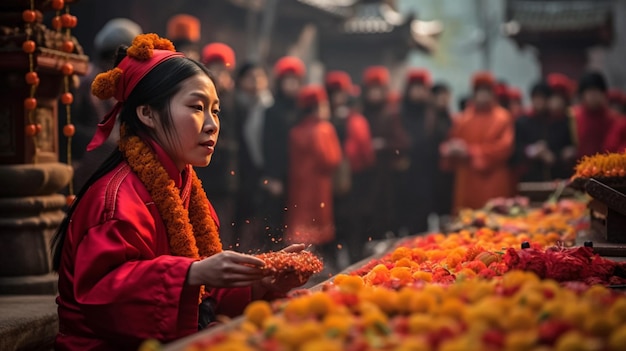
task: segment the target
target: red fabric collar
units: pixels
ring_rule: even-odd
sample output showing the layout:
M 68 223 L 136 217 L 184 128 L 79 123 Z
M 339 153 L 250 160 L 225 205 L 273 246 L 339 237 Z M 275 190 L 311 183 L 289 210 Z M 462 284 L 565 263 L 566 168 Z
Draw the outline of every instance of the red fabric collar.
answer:
M 178 188 L 182 188 L 183 182 L 183 176 L 176 166 L 174 162 L 164 149 L 153 139 L 148 137 L 142 137 L 143 140 L 155 151 L 157 158 L 164 168 L 170 177 L 170 178 L 174 180 L 175 184 Z
M 185 57 L 182 53 L 166 50 L 153 50 L 153 56 L 147 60 L 137 60 L 128 56 L 123 59 L 117 67 L 124 72 L 118 81 L 114 98 L 118 101 L 110 112 L 103 118 L 102 122 L 98 124 L 96 133 L 87 147 L 88 152 L 102 145 L 108 138 L 115 124 L 116 117 L 120 112 L 124 103 L 132 92 L 136 85 L 140 82 L 143 77 L 159 64 L 168 59 L 175 57 Z

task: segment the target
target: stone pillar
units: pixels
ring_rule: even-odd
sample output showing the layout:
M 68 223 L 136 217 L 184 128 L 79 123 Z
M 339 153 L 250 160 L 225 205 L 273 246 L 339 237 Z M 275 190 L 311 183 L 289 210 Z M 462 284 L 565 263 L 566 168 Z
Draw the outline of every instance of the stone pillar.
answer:
M 73 174 L 72 168 L 58 162 L 59 142 L 66 142 L 65 137 L 59 135 L 59 122 L 62 126 L 66 121 L 58 121 L 59 96 L 64 90 L 63 64 L 72 64 L 74 74 L 86 74 L 88 62 L 75 38 L 67 36 L 62 32 L 49 29 L 44 23 L 43 13 L 53 11 L 48 0 L 34 0 L 37 21 L 29 25 L 24 22 L 23 11 L 31 7 L 29 1 L 15 0 L 0 1 L 0 209 L 0 294 L 55 294 L 57 277 L 51 271 L 50 240 L 64 217 L 66 202 L 65 196 L 57 193 L 69 184 Z M 37 101 L 34 120 L 30 121 L 24 107 L 24 99 L 30 96 L 31 86 L 26 83 L 25 76 L 30 69 L 30 61 L 40 80 L 34 95 Z M 28 39 L 36 41 L 36 49 L 32 56 L 32 62 L 21 46 Z M 36 144 L 32 137 L 26 135 L 25 128 L 30 122 L 40 126 Z M 69 40 L 74 44 L 72 53 L 61 52 L 62 44 Z M 76 0 L 65 0 L 67 5 Z
M 57 277 L 51 271 L 50 241 L 65 215 L 64 208 L 66 204 L 65 196 L 55 193 L 68 184 L 72 175 L 72 168 L 62 163 L 43 163 L 39 164 L 0 165 L 0 181 L 3 185 L 0 189 L 0 294 L 54 294 L 57 290 Z

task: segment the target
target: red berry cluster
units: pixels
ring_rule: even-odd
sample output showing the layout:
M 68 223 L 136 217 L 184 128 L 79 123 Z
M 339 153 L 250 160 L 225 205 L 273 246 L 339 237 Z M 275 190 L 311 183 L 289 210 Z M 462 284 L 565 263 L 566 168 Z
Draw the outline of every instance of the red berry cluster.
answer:
M 302 278 L 303 276 L 307 278 L 314 274 L 321 272 L 323 268 L 323 263 L 319 258 L 310 252 L 306 251 L 294 252 L 288 252 L 281 251 L 277 252 L 272 252 L 255 255 L 266 263 L 265 269 L 266 269 L 273 273 L 294 272 Z

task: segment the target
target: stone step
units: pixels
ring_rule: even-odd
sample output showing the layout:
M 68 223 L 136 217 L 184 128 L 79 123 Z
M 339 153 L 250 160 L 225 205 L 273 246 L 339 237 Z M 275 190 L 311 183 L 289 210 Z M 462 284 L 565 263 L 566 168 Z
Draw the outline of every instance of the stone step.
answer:
M 55 302 L 55 296 L 51 295 L 26 295 L 24 296 L 0 296 L 0 350 L 7 351 L 29 350 L 36 351 L 48 351 L 52 350 L 54 338 L 58 331 L 58 323 L 57 306 Z

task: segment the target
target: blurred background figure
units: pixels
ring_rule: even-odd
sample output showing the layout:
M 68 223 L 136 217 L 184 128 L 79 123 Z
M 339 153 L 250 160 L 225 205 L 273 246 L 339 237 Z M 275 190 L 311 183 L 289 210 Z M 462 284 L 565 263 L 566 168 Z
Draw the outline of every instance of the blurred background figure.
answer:
M 239 183 L 238 198 L 236 203 L 235 230 L 239 236 L 240 251 L 259 250 L 265 242 L 263 219 L 259 216 L 260 210 L 263 205 L 263 183 L 262 174 L 264 169 L 263 146 L 263 132 L 265 116 L 265 112 L 273 103 L 273 97 L 269 90 L 267 74 L 263 67 L 255 63 L 246 63 L 238 71 L 235 85 L 236 89 L 235 98 L 235 118 L 237 122 L 238 158 L 238 179 Z
M 288 159 L 288 139 L 290 130 L 297 120 L 297 110 L 296 101 L 306 75 L 306 67 L 298 57 L 287 56 L 278 60 L 274 66 L 274 104 L 265 111 L 265 118 L 263 128 L 263 142 L 262 148 L 264 161 L 262 178 L 264 191 L 263 210 L 262 216 L 265 222 L 265 230 L 274 242 L 281 240 L 284 229 L 284 217 L 286 202 L 285 194 L 287 187 Z
M 334 176 L 334 203 L 337 240 L 349 252 L 350 262 L 356 262 L 362 258 L 363 250 L 363 245 L 367 240 L 365 224 L 367 222 L 368 210 L 367 203 L 369 190 L 368 185 L 368 172 L 374 164 L 375 158 L 372 142 L 370 127 L 367 119 L 355 110 L 354 106 L 357 90 L 348 74 L 343 71 L 331 71 L 326 74 L 325 85 L 329 99 L 331 115 L 330 121 L 334 125 L 343 153 L 342 161 Z
M 613 88 L 608 91 L 608 99 L 611 109 L 612 109 L 619 114 L 615 127 L 608 133 L 607 138 L 604 145 L 606 150 L 612 152 L 622 152 L 626 150 L 626 94 L 621 90 Z
M 513 158 L 513 163 L 520 181 L 531 182 L 549 181 L 553 179 L 566 179 L 571 175 L 575 160 L 576 150 L 574 146 L 570 125 L 569 104 L 573 92 L 572 83 L 567 77 L 560 75 L 549 75 L 547 83 L 542 81 L 535 84 L 531 89 L 532 109 L 528 114 L 517 119 L 515 123 L 515 150 Z
M 298 121 L 289 133 L 289 170 L 286 221 L 287 225 L 285 233 L 288 243 L 302 243 L 315 245 L 325 258 L 325 265 L 332 267 L 336 265 L 337 248 L 335 244 L 335 228 L 333 212 L 333 175 L 342 159 L 341 148 L 333 125 L 329 122 L 330 116 L 330 109 L 326 92 L 322 86 L 311 85 L 303 88 L 300 92 L 298 98 Z
M 409 234 L 424 232 L 427 228 L 427 218 L 432 208 L 434 186 L 438 165 L 438 147 L 441 140 L 436 140 L 435 135 L 437 116 L 432 102 L 431 89 L 432 82 L 430 74 L 427 70 L 413 68 L 407 73 L 405 86 L 402 101 L 401 113 L 402 125 L 408 136 L 411 145 L 408 152 L 409 160 L 408 168 L 402 172 L 396 195 L 400 230 Z
M 431 89 L 432 96 L 435 114 L 435 126 L 432 140 L 437 145 L 437 161 L 436 170 L 434 175 L 435 179 L 433 202 L 432 208 L 436 214 L 442 216 L 449 215 L 452 211 L 452 204 L 454 181 L 454 173 L 449 170 L 442 167 L 442 158 L 439 152 L 439 147 L 448 137 L 453 121 L 452 113 L 450 112 L 451 94 L 451 89 L 446 83 L 440 82 L 433 85 Z
M 74 102 L 72 106 L 73 123 L 76 127 L 76 132 L 73 138 L 72 155 L 75 168 L 74 185 L 77 190 L 81 188 L 94 171 L 98 168 L 101 163 L 117 146 L 117 132 L 119 128 L 114 127 L 113 132 L 108 141 L 99 148 L 90 152 L 85 151 L 95 132 L 98 124 L 102 119 L 113 107 L 115 103 L 113 99 L 101 100 L 91 94 L 91 84 L 97 74 L 104 72 L 114 67 L 115 54 L 120 45 L 130 46 L 134 37 L 142 33 L 142 29 L 137 23 L 125 18 L 116 18 L 107 22 L 97 34 L 94 39 L 94 52 L 86 75 L 80 78 L 79 86 L 74 95 Z M 60 143 L 60 155 L 65 155 L 66 143 Z M 59 123 L 60 129 L 64 125 Z
M 398 183 L 398 173 L 408 168 L 408 155 L 407 151 L 409 146 L 408 137 L 403 129 L 397 108 L 390 97 L 390 77 L 388 69 L 382 66 L 370 66 L 363 72 L 361 102 L 363 114 L 370 124 L 372 135 L 372 143 L 376 156 L 376 164 L 371 175 L 369 186 L 370 223 L 366 224 L 368 237 L 379 238 L 387 232 L 397 231 L 398 227 L 397 217 L 398 211 L 398 205 L 395 200 Z
M 196 172 L 201 181 L 209 199 L 216 210 L 221 224 L 220 231 L 223 246 L 230 249 L 236 244 L 233 229 L 235 206 L 235 200 L 238 186 L 237 177 L 237 127 L 234 109 L 234 81 L 232 75 L 236 65 L 236 58 L 234 50 L 226 44 L 217 42 L 208 44 L 203 48 L 201 61 L 213 74 L 220 101 L 220 129 L 219 142 L 211 161 L 211 167 L 196 168 Z
M 524 115 L 523 102 L 523 97 L 522 93 L 519 88 L 513 87 L 509 87 L 508 92 L 509 110 L 513 118 L 516 119 Z
M 167 23 L 166 33 L 166 37 L 172 41 L 177 51 L 184 53 L 186 56 L 195 60 L 201 60 L 201 55 L 200 51 L 201 27 L 200 20 L 192 15 L 184 14 L 179 14 L 170 18 Z
M 495 94 L 496 82 L 490 72 L 477 72 L 472 79 L 472 85 L 474 93 L 472 102 L 455 121 L 451 131 L 449 140 L 441 145 L 440 150 L 448 165 L 456 171 L 455 184 L 454 207 L 455 211 L 465 208 L 477 209 L 483 207 L 489 199 L 494 198 L 511 196 L 513 192 L 511 184 L 511 173 L 507 163 L 513 151 L 514 133 L 513 119 L 508 112 L 498 104 Z
M 576 135 L 578 147 L 578 157 L 600 153 L 606 151 L 605 145 L 609 132 L 616 127 L 619 119 L 618 113 L 610 109 L 608 105 L 607 92 L 608 88 L 604 76 L 598 72 L 592 71 L 584 74 L 579 80 L 578 85 L 579 104 L 572 109 L 575 117 Z

